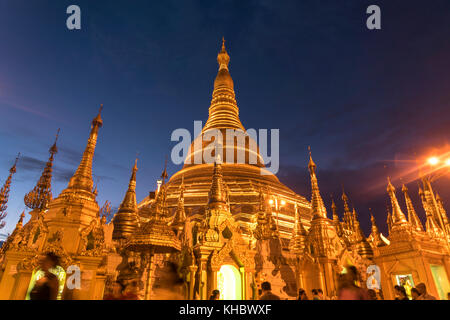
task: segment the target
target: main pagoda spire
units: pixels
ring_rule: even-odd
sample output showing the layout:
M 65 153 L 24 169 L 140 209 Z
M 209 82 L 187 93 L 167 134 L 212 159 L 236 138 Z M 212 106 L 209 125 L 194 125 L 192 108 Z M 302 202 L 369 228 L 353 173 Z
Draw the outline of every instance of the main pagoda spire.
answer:
M 203 131 L 210 129 L 223 129 L 227 128 L 234 129 L 240 129 L 245 130 L 239 118 L 239 111 L 235 97 L 234 84 L 228 69 L 230 58 L 225 47 L 225 40 L 222 38 L 222 47 L 217 56 L 217 60 L 219 67 L 217 75 L 214 82 L 214 88 L 211 102 L 209 110 L 209 117 L 203 129 Z
M 3 186 L 0 190 L 0 229 L 4 227 L 5 223 L 6 222 L 1 220 L 6 217 L 7 203 L 9 198 L 9 194 L 12 180 L 12 176 L 16 173 L 16 168 L 20 153 L 19 153 L 15 160 L 15 161 L 12 167 L 10 168 L 8 177 L 5 182 Z
M 25 205 L 32 210 L 36 209 L 43 210 L 47 209 L 48 205 L 53 198 L 51 189 L 52 171 L 53 163 L 55 154 L 58 152 L 57 146 L 57 142 L 59 135 L 60 129 L 58 129 L 54 143 L 49 150 L 50 156 L 43 171 L 41 176 L 36 185 L 30 192 L 25 195 L 24 200 Z
M 103 105 L 101 105 L 99 111 L 98 115 L 94 118 L 92 122 L 90 134 L 88 140 L 87 145 L 83 154 L 80 164 L 72 178 L 70 180 L 68 187 L 68 189 L 82 190 L 87 192 L 92 193 L 93 189 L 92 168 L 92 164 L 96 145 L 98 136 L 98 131 L 101 126 L 102 128 L 103 122 L 101 116 Z
M 317 167 L 312 159 L 311 152 L 309 149 L 309 155 L 310 157 L 308 167 L 310 172 L 312 197 L 311 198 L 311 209 L 313 218 L 316 216 L 324 218 L 327 218 L 327 213 L 321 196 L 315 171 Z

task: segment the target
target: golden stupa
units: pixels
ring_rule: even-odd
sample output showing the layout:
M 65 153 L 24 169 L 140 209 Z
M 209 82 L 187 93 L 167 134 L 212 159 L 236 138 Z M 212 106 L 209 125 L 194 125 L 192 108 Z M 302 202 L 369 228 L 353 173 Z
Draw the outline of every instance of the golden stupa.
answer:
M 227 146 L 226 129 L 245 130 L 239 118 L 239 109 L 237 105 L 233 81 L 229 71 L 229 64 L 230 58 L 225 47 L 225 40 L 217 57 L 219 68 L 214 84 L 208 119 L 203 128 L 202 133 L 212 129 L 220 130 L 224 136 L 223 151 L 223 178 L 229 190 L 229 199 L 233 216 L 239 222 L 245 238 L 249 236 L 251 232 L 250 224 L 255 222 L 256 214 L 260 204 L 260 190 L 268 197 L 278 204 L 277 213 L 275 219 L 281 237 L 287 239 L 291 237 L 293 228 L 296 208 L 298 208 L 305 225 L 309 226 L 311 206 L 307 200 L 296 193 L 279 181 L 277 177 L 264 168 L 264 161 L 257 148 L 254 157 L 258 160 L 253 164 L 249 161 L 251 153 L 255 152 L 250 146 L 249 137 L 245 144 L 245 163 L 227 162 L 226 150 L 230 148 L 234 149 L 235 159 L 237 159 L 237 144 Z M 207 163 L 202 159 L 202 163 L 194 164 L 194 141 L 182 169 L 174 174 L 167 183 L 167 202 L 170 209 L 176 208 L 179 194 L 179 189 L 183 179 L 185 188 L 184 201 L 186 209 L 194 220 L 201 220 L 207 203 L 213 172 L 213 163 Z M 145 216 L 147 207 L 154 200 L 149 196 L 139 204 L 140 215 Z M 201 149 L 195 152 L 202 152 L 208 143 L 200 141 Z M 265 174 L 261 174 L 261 170 L 266 170 Z M 195 138 L 202 140 L 201 136 Z

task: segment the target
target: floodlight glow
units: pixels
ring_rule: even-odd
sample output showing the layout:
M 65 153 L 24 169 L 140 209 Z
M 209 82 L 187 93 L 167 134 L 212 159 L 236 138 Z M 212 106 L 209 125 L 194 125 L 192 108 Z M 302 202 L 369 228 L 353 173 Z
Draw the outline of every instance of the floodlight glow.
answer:
M 436 165 L 439 161 L 440 160 L 436 157 L 432 157 L 428 159 L 428 163 L 431 165 Z

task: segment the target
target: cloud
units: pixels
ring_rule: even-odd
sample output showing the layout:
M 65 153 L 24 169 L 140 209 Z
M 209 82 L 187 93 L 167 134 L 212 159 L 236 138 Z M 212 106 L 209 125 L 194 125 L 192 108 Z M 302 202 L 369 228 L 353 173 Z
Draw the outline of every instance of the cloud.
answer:
M 21 156 L 17 165 L 17 170 L 23 173 L 34 173 L 36 172 L 41 173 L 46 166 L 46 162 L 36 158 L 23 155 L 25 156 Z M 72 176 L 74 172 L 73 170 L 69 169 L 56 165 L 54 165 L 52 169 L 52 177 L 55 181 L 62 182 L 67 182 Z
M 2 104 L 9 107 L 39 116 L 43 118 L 49 119 L 52 120 L 57 120 L 54 118 L 50 115 L 46 113 L 40 112 L 37 108 L 25 106 L 25 105 L 8 101 L 3 98 L 1 100 Z
M 46 165 L 46 161 L 39 160 L 33 157 L 25 156 L 21 156 L 17 166 L 17 169 L 23 172 L 37 172 L 41 173 Z M 52 170 L 53 168 L 52 175 L 54 180 L 61 182 L 68 182 L 73 175 L 76 169 L 68 169 L 54 164 Z M 93 179 L 98 182 L 107 180 L 114 181 L 115 179 L 114 177 L 103 175 L 99 175 L 93 174 Z

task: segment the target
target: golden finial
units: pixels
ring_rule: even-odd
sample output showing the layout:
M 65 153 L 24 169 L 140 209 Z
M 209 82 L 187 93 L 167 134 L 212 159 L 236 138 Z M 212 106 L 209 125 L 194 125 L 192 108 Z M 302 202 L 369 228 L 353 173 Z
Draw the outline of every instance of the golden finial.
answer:
M 19 151 L 18 155 L 17 155 L 13 165 L 10 169 L 9 171 L 11 175 L 12 174 L 16 173 L 16 169 L 18 161 L 20 157 L 21 153 Z
M 168 177 L 167 170 L 167 154 L 165 157 L 165 163 L 163 171 L 161 175 L 162 181 L 162 185 L 166 184 L 165 183 L 165 181 Z
M 96 126 L 102 127 L 103 122 L 101 117 L 101 113 L 103 109 L 103 104 L 100 104 L 98 115 L 96 117 L 92 122 L 92 123 L 93 126 L 98 125 Z
M 0 190 L 0 225 L 0 229 L 4 227 L 5 223 L 5 221 L 1 221 L 1 220 L 5 218 L 7 214 L 6 212 L 8 199 L 9 199 L 9 193 L 11 185 L 12 177 L 16 172 L 16 168 L 18 160 L 20 156 L 20 152 L 18 154 L 13 165 L 10 169 L 9 171 L 10 173 L 3 186 Z
M 54 156 L 57 152 L 57 146 L 56 144 L 60 133 L 60 129 L 58 129 L 56 134 L 55 141 L 49 151 L 50 155 L 49 159 L 46 164 L 41 176 L 36 185 L 30 192 L 26 194 L 24 198 L 24 202 L 27 207 L 31 209 L 38 209 L 42 210 L 46 209 L 49 203 L 52 199 L 51 184 L 52 175 L 52 171 Z
M 54 144 L 51 147 L 49 151 L 52 154 L 56 154 L 58 151 L 57 147 L 57 143 L 59 136 L 60 132 L 60 128 L 58 128 L 55 138 Z
M 404 183 L 402 185 L 402 192 L 404 192 L 404 193 L 408 191 L 408 189 Z
M 21 153 L 19 152 L 15 160 L 13 168 L 14 167 L 15 168 L 21 155 Z
M 222 52 L 225 52 L 226 51 L 225 44 L 225 40 L 223 36 L 222 39 Z
M 309 146 L 308 145 L 309 159 L 308 168 L 310 169 L 311 173 L 314 173 L 315 171 L 316 166 L 313 160 L 312 159 L 311 147 Z
M 333 210 L 333 212 L 336 211 L 337 207 L 334 200 L 333 194 L 330 194 L 331 202 L 331 207 Z
M 219 70 L 223 69 L 227 69 L 228 71 L 228 66 L 230 59 L 225 47 L 225 40 L 226 39 L 222 38 L 222 45 L 221 50 L 218 55 L 217 58 L 217 59 L 219 66 Z
M 342 200 L 345 202 L 349 201 L 348 200 L 348 196 L 346 195 L 344 186 L 342 183 Z
M 134 165 L 133 170 L 136 171 L 137 171 L 138 168 L 137 167 L 138 157 L 139 153 L 137 153 L 136 156 Z
M 69 181 L 68 188 L 62 191 L 64 195 L 68 192 L 72 193 L 73 191 L 78 192 L 78 190 L 86 191 L 92 193 L 93 188 L 92 169 L 92 163 L 94 156 L 98 136 L 99 128 L 102 127 L 103 122 L 101 117 L 101 113 L 103 106 L 101 104 L 98 115 L 93 119 L 91 125 L 91 129 L 87 143 L 82 158 L 78 167 L 76 171 Z
M 392 185 L 390 177 L 388 175 L 387 179 L 388 183 L 387 190 L 389 192 L 395 192 L 395 187 Z

